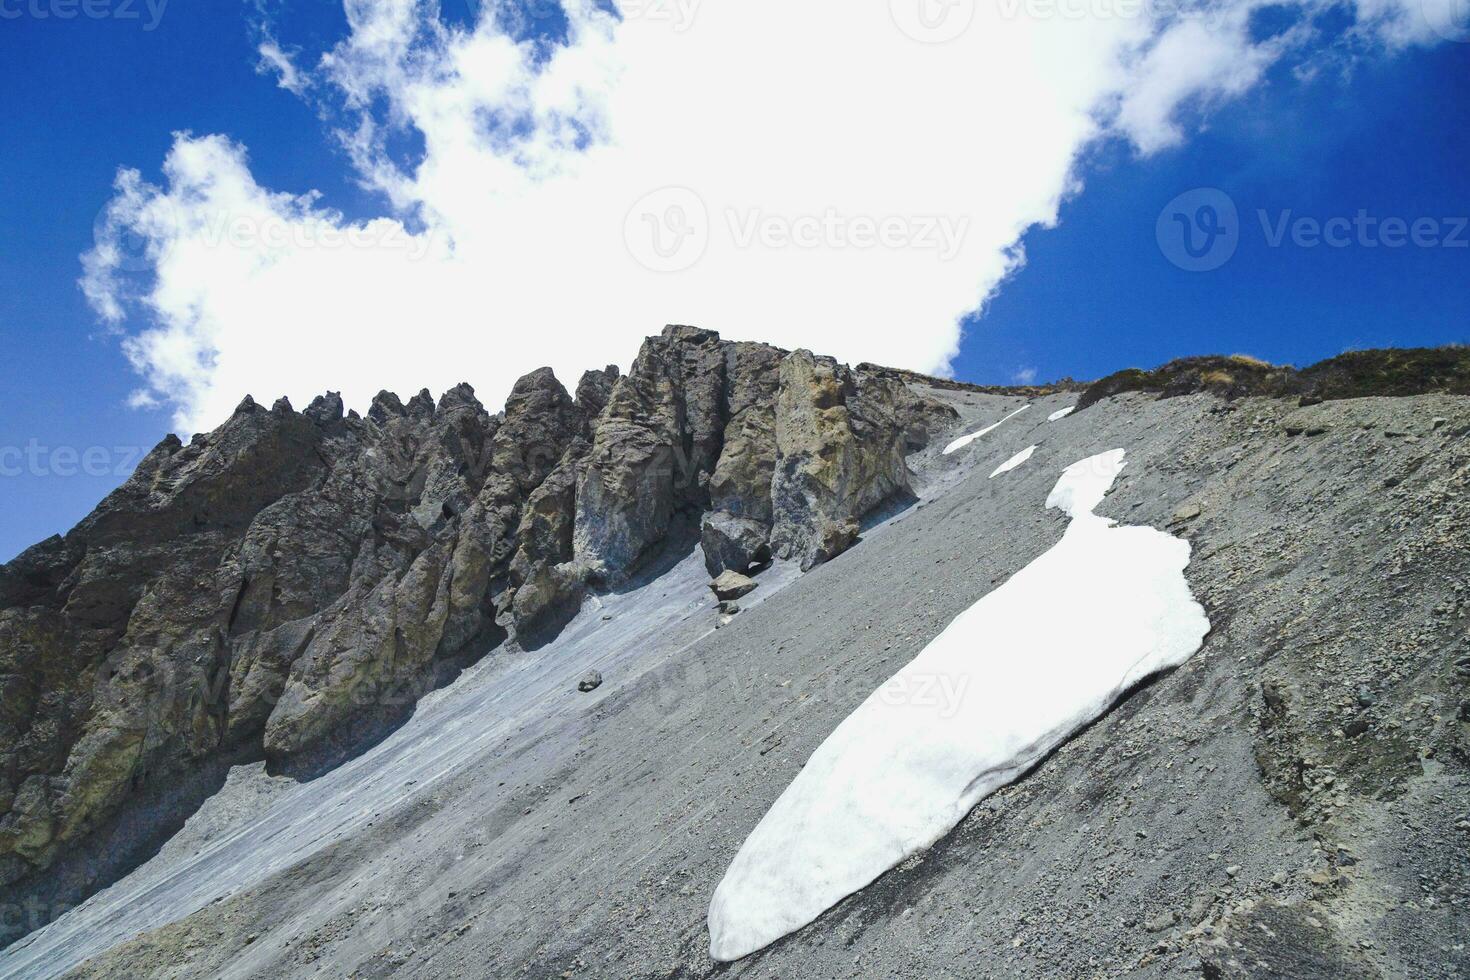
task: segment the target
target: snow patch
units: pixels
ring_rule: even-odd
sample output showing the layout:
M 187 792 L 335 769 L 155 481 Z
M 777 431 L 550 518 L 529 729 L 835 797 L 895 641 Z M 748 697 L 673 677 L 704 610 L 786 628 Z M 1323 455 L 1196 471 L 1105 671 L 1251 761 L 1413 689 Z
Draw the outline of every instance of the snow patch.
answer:
M 1028 404 L 999 421 L 975 433 L 959 438 L 951 443 L 942 451 L 942 455 L 949 456 L 998 428 L 1006 422 L 1029 409 L 1032 405 Z
M 1120 526 L 1094 513 L 1125 464 L 1122 449 L 1077 462 L 1064 472 L 1046 502 L 1073 518 L 1059 543 L 959 616 L 912 661 L 870 697 L 821 745 L 743 845 L 713 895 L 708 922 L 714 960 L 737 960 L 802 927 L 910 856 L 932 845 L 960 822 L 981 799 L 1014 780 L 1068 737 L 1107 711 L 1125 691 L 1151 674 L 1182 664 L 1200 647 L 1210 625 L 1183 575 L 1191 557 L 1189 543 L 1147 526 Z
M 1048 422 L 1057 422 L 1073 414 L 1076 410 L 1076 406 L 1072 406 L 1053 413 L 1048 418 Z
M 998 467 L 991 473 L 989 478 L 993 479 L 1017 468 L 1031 459 L 1038 447 L 1033 445 L 1017 454 Z

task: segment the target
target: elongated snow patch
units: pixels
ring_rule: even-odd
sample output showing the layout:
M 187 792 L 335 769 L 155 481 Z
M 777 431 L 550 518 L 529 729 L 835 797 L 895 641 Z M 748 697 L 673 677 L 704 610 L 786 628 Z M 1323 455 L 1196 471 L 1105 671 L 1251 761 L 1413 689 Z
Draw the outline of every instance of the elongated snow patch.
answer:
M 952 442 L 942 451 L 942 455 L 948 456 L 962 449 L 998 428 L 1006 422 L 1029 409 L 1031 405 L 1027 404 L 996 423 L 969 435 L 959 438 Z
M 1017 454 L 998 467 L 990 475 L 989 479 L 994 479 L 1017 468 L 1030 460 L 1038 447 L 1033 445 Z
M 1073 518 L 1059 543 L 953 621 L 919 656 L 870 697 L 822 744 L 740 849 L 714 895 L 709 914 L 712 957 L 721 961 L 737 960 L 810 923 L 829 908 L 949 832 L 983 798 L 1016 778 L 1069 736 L 1107 711 L 1126 690 L 1151 674 L 1184 663 L 1200 646 L 1210 624 L 1184 578 L 1191 545 L 1151 527 L 1123 526 L 1093 514 L 1125 464 L 1123 449 L 1075 463 L 1065 471 L 1046 502 Z
M 1066 418 L 1075 412 L 1077 407 L 1073 406 L 1058 411 L 1052 414 L 1048 418 L 1048 422 L 1056 422 Z

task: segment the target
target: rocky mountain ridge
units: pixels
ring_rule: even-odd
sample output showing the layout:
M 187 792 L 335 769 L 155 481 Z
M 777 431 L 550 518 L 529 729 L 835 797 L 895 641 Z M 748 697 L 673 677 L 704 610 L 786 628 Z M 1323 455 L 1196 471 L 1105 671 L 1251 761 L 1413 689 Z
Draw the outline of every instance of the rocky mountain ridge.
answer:
M 505 640 L 533 649 L 578 610 L 585 591 L 618 588 L 669 535 L 700 534 L 710 574 L 745 570 L 775 555 L 813 568 L 853 544 L 865 514 L 911 493 L 905 455 L 956 419 L 955 411 L 880 369 L 855 370 L 807 352 L 725 341 L 710 331 L 671 326 L 646 342 L 626 377 L 613 367 L 584 374 L 574 396 L 545 368 L 519 380 L 500 414 L 491 416 L 464 384 L 442 396 L 378 394 L 364 419 L 328 393 L 299 413 L 283 398 L 267 410 L 247 397 L 223 426 L 186 444 L 171 436 L 147 455 L 134 475 L 68 535 L 43 542 L 0 570 L 0 886 L 67 902 L 95 890 L 208 793 L 193 777 L 261 753 L 281 769 L 320 767 L 406 715 L 421 695 Z M 130 808 L 148 811 L 129 825 Z
M 172 975 L 213 975 L 205 960 L 189 965 L 173 945 L 180 929 L 192 951 L 216 946 L 216 916 L 243 910 L 231 950 L 309 957 L 320 937 L 282 951 L 253 943 L 276 885 L 214 910 L 210 880 L 255 882 L 274 865 L 312 855 L 282 875 L 300 892 L 280 934 L 302 916 L 335 936 L 356 913 L 314 909 L 322 843 L 350 833 L 344 856 L 403 878 L 407 898 L 427 854 L 462 875 L 505 883 L 510 904 L 476 941 L 518 947 L 467 954 L 466 964 L 509 963 L 536 977 L 584 956 L 587 935 L 551 933 L 541 873 L 554 820 L 563 835 L 661 848 L 660 916 L 677 909 L 678 926 L 652 930 L 638 976 L 672 953 L 701 962 L 698 906 L 767 793 L 917 643 L 1044 548 L 1055 527 L 1035 512 L 1048 489 L 1047 471 L 1113 445 L 1136 459 L 1111 502 L 1113 515 L 1186 533 L 1197 546 L 1190 576 L 1220 627 L 1197 661 L 1058 753 L 1103 760 L 1059 772 L 1056 763 L 1018 788 L 1067 816 L 1017 824 L 1035 838 L 1014 859 L 1065 851 L 1078 778 L 1126 809 L 1142 740 L 1117 760 L 1106 735 L 1157 700 L 1164 729 L 1192 697 L 1218 715 L 1200 771 L 1230 774 L 1198 813 L 1247 793 L 1257 810 L 1249 850 L 1276 916 L 1274 863 L 1299 854 L 1264 837 L 1291 833 L 1279 810 L 1312 832 L 1330 857 L 1348 832 L 1328 834 L 1319 824 L 1377 819 L 1403 787 L 1428 779 L 1444 828 L 1411 839 L 1413 859 L 1389 853 L 1393 838 L 1363 831 L 1385 853 L 1354 894 L 1397 889 L 1414 874 L 1445 905 L 1434 942 L 1448 942 L 1463 897 L 1454 854 L 1468 709 L 1462 649 L 1439 644 L 1437 629 L 1464 632 L 1460 556 L 1466 426 L 1461 398 L 1374 398 L 1375 393 L 1456 392 L 1470 362 L 1464 350 L 1360 352 L 1300 372 L 1244 357 L 1189 359 L 1087 385 L 994 391 L 676 328 L 648 340 L 628 374 L 590 371 L 572 395 L 546 370 L 529 374 L 492 416 L 462 385 L 435 401 L 380 393 L 364 418 L 330 394 L 299 411 L 247 401 L 217 430 L 185 444 L 172 437 L 66 538 L 51 539 L 0 570 L 0 885 L 8 940 L 35 929 L 149 854 L 206 796 L 229 820 L 261 819 L 272 831 L 208 844 L 210 862 L 179 873 L 205 828 L 127 891 L 58 924 L 65 928 L 19 956 L 80 963 L 68 930 L 96 953 L 142 929 L 191 919 L 119 950 L 98 975 L 134 976 L 139 948 Z M 330 766 L 359 752 L 471 662 L 486 662 L 456 688 L 455 723 L 425 718 L 403 743 L 384 742 L 391 764 L 360 821 L 339 809 L 368 791 L 351 765 Z M 1332 961 L 1294 976 L 1343 975 L 1341 946 L 1384 941 L 1394 957 L 1410 957 L 1411 902 L 1401 901 L 1390 938 L 1336 915 L 1341 935 L 1302 933 L 1252 952 L 1263 962 L 1306 950 Z M 1214 926 L 1169 939 L 1170 957 L 1198 941 L 1208 976 L 1232 973 L 1236 948 L 1252 946 L 1254 921 L 1243 904 L 1233 920 L 1171 900 L 1174 915 Z M 775 557 L 752 602 L 775 601 L 716 634 L 703 574 L 754 570 Z M 723 803 L 687 842 L 647 822 L 685 804 L 666 795 L 683 780 L 729 782 L 696 794 Z M 547 815 L 549 786 L 593 780 L 617 797 L 595 832 L 576 815 L 584 786 Z M 1171 848 L 1189 836 L 1171 803 L 1114 815 L 1131 836 L 1140 819 Z M 229 814 L 247 772 L 301 807 Z M 1159 879 L 1133 864 L 1154 923 L 1160 890 L 1203 887 L 1184 864 Z M 463 886 L 449 884 L 434 944 L 462 938 Z M 1131 939 L 1094 929 L 1060 952 L 1072 964 Z M 1037 458 L 1002 480 L 985 479 L 995 463 L 1030 445 Z M 1313 919 L 1355 909 L 1310 882 Z M 412 841 L 425 792 L 448 827 Z M 627 937 L 622 898 L 586 920 Z M 1359 649 L 1364 622 L 1383 622 L 1388 653 Z M 594 892 L 567 885 L 565 902 L 634 883 L 606 870 Z M 94 937 L 119 907 L 141 917 L 107 941 Z M 1221 850 L 1219 827 L 1202 836 L 1188 868 Z M 878 914 L 893 885 L 853 904 L 861 919 Z M 953 455 L 937 447 L 974 429 L 992 433 Z M 710 678 L 751 670 L 751 682 L 712 693 Z M 418 912 L 372 936 L 418 935 Z M 1460 960 L 1460 946 L 1412 954 L 1429 964 Z M 1407 605 L 1432 596 L 1432 630 Z M 284 975 L 239 959 L 231 975 Z M 650 682 L 631 661 L 669 659 Z M 460 796 L 422 785 L 449 772 Z M 883 514 L 867 545 L 834 563 Z M 586 700 L 549 708 L 547 690 Z M 805 692 L 786 688 L 801 656 Z M 779 957 L 814 955 L 807 939 Z

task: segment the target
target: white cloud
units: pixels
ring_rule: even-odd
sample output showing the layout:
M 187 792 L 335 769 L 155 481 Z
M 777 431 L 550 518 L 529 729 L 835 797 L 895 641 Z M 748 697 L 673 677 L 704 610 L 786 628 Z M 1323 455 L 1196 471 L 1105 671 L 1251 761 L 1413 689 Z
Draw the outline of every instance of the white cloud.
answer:
M 1179 143 L 1185 136 L 1175 118 L 1179 105 L 1187 100 L 1205 106 L 1240 94 L 1256 84 L 1267 67 L 1277 58 L 1282 42 L 1251 44 L 1248 29 L 1250 4 L 1238 4 L 1229 8 L 1183 17 L 1166 26 L 1132 66 L 1130 82 L 1123 91 L 1116 119 L 1117 125 L 1146 154 Z
M 570 386 L 582 368 L 629 360 L 640 338 L 669 322 L 697 323 L 735 336 L 939 372 L 957 352 L 960 325 L 1024 259 L 1016 244 L 1028 227 L 1054 224 L 1061 199 L 1078 188 L 1073 166 L 1080 150 L 1100 135 L 1120 131 L 1146 152 L 1181 139 L 1176 113 L 1182 101 L 1206 105 L 1246 90 L 1297 36 L 1254 44 L 1244 25 L 1255 0 L 1217 0 L 1218 21 L 1189 16 L 1037 16 L 1058 6 L 959 2 L 939 9 L 970 18 L 946 43 L 907 8 L 918 2 L 624 0 L 621 21 L 590 0 L 567 0 L 569 40 L 563 47 L 518 43 L 500 29 L 509 0 L 487 5 L 476 28 L 450 28 L 428 0 L 344 0 L 351 33 L 308 73 L 265 32 L 261 55 L 284 87 L 307 92 L 340 123 L 339 137 L 360 180 L 386 195 L 385 218 L 350 224 L 308 194 L 284 194 L 256 184 L 244 148 L 221 136 L 178 135 L 158 187 L 125 170 L 85 265 L 84 290 L 102 317 L 127 326 L 135 309 L 148 323 L 130 329 L 127 350 L 155 398 L 173 404 L 186 431 L 215 425 L 244 393 L 302 401 L 331 386 L 360 407 L 379 388 L 440 390 L 467 379 L 494 405 L 521 373 L 548 362 Z M 387 149 L 403 132 L 422 136 L 424 155 L 410 166 Z
M 299 96 L 304 95 L 308 86 L 306 77 L 295 66 L 293 54 L 286 52 L 274 39 L 268 39 L 261 42 L 256 48 L 261 60 L 256 65 L 257 73 L 265 75 L 276 75 L 278 87 Z

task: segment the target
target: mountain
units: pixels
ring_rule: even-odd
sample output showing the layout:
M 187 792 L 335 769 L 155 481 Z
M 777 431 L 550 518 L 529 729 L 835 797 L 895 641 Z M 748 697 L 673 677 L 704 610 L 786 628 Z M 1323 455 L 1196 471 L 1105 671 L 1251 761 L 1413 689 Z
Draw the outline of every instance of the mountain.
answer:
M 1469 970 L 1470 656 L 1465 624 L 1470 358 L 1461 350 L 1358 352 L 1298 372 L 1243 358 L 1196 358 L 1083 385 L 989 390 L 672 327 L 646 343 L 629 372 L 590 371 L 572 395 L 546 370 L 527 376 L 493 417 L 461 386 L 440 398 L 379 395 L 365 419 L 325 395 L 303 411 L 245 403 L 213 434 L 165 442 L 75 531 L 32 548 L 0 572 L 0 876 L 8 897 L 0 976 L 162 976 L 702 976 L 729 970 L 752 976 L 1459 976 Z M 1054 499 L 1064 470 L 1119 449 L 1097 524 L 1177 537 L 1209 633 L 1182 658 L 1133 679 L 949 822 L 951 829 L 804 927 L 726 968 L 712 961 L 705 913 L 740 847 L 841 723 L 968 612 L 1016 587 L 1071 532 Z M 1111 576 L 1092 571 L 1037 599 L 1035 636 L 976 645 L 975 685 L 1047 653 L 1051 625 L 1108 622 L 1084 601 Z M 721 605 L 707 583 L 723 573 L 750 574 L 755 590 Z

